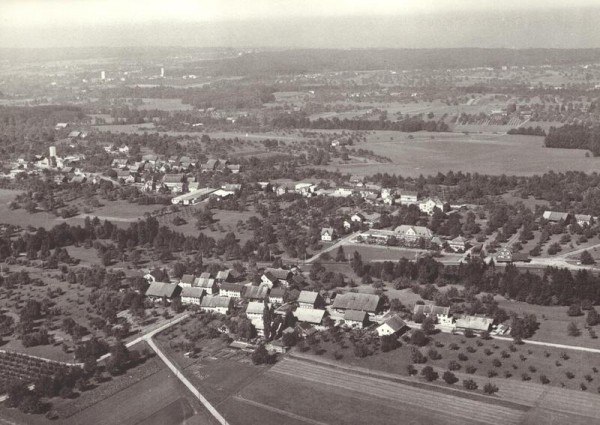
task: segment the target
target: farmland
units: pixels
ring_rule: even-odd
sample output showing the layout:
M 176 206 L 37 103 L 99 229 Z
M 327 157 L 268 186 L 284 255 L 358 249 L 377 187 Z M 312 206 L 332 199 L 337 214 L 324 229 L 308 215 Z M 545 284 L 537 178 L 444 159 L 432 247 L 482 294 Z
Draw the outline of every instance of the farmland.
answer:
M 598 169 L 599 159 L 586 156 L 586 151 L 573 149 L 548 149 L 543 147 L 543 138 L 532 136 L 518 136 L 495 134 L 418 133 L 412 134 L 379 131 L 370 133 L 365 144 L 360 145 L 376 154 L 389 158 L 392 162 L 387 164 L 375 163 L 360 163 L 332 165 L 323 168 L 361 176 L 382 172 L 413 177 L 421 175 L 434 175 L 439 172 L 456 171 L 498 175 L 504 174 L 530 176 L 536 174 L 542 174 L 551 170 L 555 172 L 573 170 L 592 172 Z

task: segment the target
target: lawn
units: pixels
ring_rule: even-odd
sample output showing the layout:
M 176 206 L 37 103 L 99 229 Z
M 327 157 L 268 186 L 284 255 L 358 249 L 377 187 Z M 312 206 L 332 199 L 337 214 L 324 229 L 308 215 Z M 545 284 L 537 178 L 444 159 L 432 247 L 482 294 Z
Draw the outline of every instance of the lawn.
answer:
M 586 157 L 584 150 L 554 149 L 543 147 L 543 138 L 531 136 L 515 136 L 488 134 L 434 133 L 420 132 L 411 134 L 385 131 L 370 132 L 366 143 L 360 144 L 360 148 L 372 150 L 376 154 L 389 158 L 393 162 L 384 164 L 365 164 L 333 165 L 322 167 L 328 169 L 362 176 L 386 172 L 392 174 L 415 177 L 421 175 L 434 175 L 439 172 L 458 171 L 497 175 L 503 174 L 528 176 L 553 171 L 558 172 L 572 170 L 588 172 L 596 171 L 600 160 L 592 157 Z

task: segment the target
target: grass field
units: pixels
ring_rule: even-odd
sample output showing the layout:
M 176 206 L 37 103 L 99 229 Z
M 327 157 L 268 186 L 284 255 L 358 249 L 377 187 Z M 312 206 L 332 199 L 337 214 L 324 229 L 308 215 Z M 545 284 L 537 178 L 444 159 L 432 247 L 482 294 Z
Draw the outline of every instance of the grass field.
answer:
M 194 106 L 187 104 L 183 104 L 181 99 L 175 98 L 143 98 L 139 99 L 144 103 L 141 105 L 134 105 L 133 108 L 141 110 L 150 110 L 173 111 L 183 111 L 192 110 Z
M 450 171 L 476 172 L 484 174 L 530 175 L 539 174 L 552 170 L 556 172 L 571 170 L 590 172 L 597 171 L 600 159 L 585 156 L 586 150 L 553 149 L 543 147 L 543 138 L 530 136 L 486 135 L 467 135 L 455 133 L 431 133 L 421 132 L 413 134 L 379 131 L 369 133 L 367 143 L 361 144 L 362 148 L 372 150 L 375 154 L 390 158 L 393 163 L 381 164 L 366 164 L 332 165 L 323 168 L 364 176 L 380 172 L 394 173 L 409 176 L 429 175 Z

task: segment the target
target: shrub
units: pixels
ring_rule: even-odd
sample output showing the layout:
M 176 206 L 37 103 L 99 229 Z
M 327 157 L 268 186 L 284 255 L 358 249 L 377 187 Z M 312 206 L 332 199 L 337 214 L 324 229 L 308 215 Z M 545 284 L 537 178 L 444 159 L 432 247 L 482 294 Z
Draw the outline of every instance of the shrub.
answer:
M 522 373 L 521 378 L 523 381 L 527 381 L 531 380 L 531 377 L 526 373 Z
M 448 367 L 449 370 L 454 371 L 460 370 L 462 366 L 456 361 L 453 360 L 449 362 Z
M 491 349 L 487 348 L 484 350 L 484 354 L 488 356 L 492 355 L 493 353 L 493 351 Z
M 409 376 L 412 376 L 417 374 L 417 371 L 415 367 L 411 364 L 407 366 L 407 372 Z
M 492 365 L 497 368 L 501 367 L 502 366 L 502 362 L 498 359 L 496 358 L 492 360 Z
M 544 384 L 544 385 L 549 383 L 550 381 L 547 377 L 547 376 L 542 374 L 539 378 L 541 383 Z
M 477 383 L 474 380 L 470 379 L 466 379 L 464 380 L 463 381 L 463 387 L 468 390 L 476 390 L 478 387 Z
M 411 353 L 411 359 L 413 363 L 421 364 L 426 362 L 428 360 L 427 359 L 417 348 L 413 347 Z
M 455 343 L 451 343 L 449 346 L 450 349 L 453 350 L 458 350 L 459 348 L 459 346 Z
M 512 373 L 509 371 L 505 371 L 504 374 L 505 378 L 509 378 L 512 377 Z
M 452 385 L 456 383 L 458 380 L 454 374 L 450 371 L 445 371 L 443 375 L 442 374 L 442 379 L 448 384 Z
M 466 349 L 467 352 L 471 353 L 475 353 L 477 351 L 474 347 L 470 346 L 469 345 Z
M 586 391 L 587 390 L 587 386 L 583 383 L 582 384 L 581 382 L 580 387 L 582 391 Z
M 591 375 L 587 374 L 584 377 L 587 382 L 591 382 L 593 379 Z
M 535 373 L 537 370 L 535 366 L 531 365 L 532 366 L 528 366 L 530 367 L 528 368 L 531 373 Z
M 492 395 L 497 392 L 499 390 L 497 386 L 491 383 L 487 383 L 484 387 L 483 389 L 484 393 L 489 394 L 487 395 Z
M 565 374 L 568 379 L 573 379 L 575 377 L 574 373 L 570 372 L 572 371 L 567 371 Z
M 438 379 L 438 373 L 434 371 L 434 369 L 430 366 L 425 366 L 421 371 L 421 375 L 429 382 L 433 381 Z
M 507 359 L 505 358 L 510 358 L 510 353 L 507 352 L 503 350 L 500 354 L 502 358 Z
M 494 370 L 489 370 L 487 376 L 491 378 L 496 376 L 499 374 Z
M 458 359 L 461 361 L 466 361 L 468 360 L 468 356 L 467 355 L 463 353 L 459 353 L 458 355 Z
M 438 360 L 442 358 L 442 355 L 437 352 L 438 351 L 433 348 L 432 348 L 428 350 L 427 355 L 431 360 Z
M 466 365 L 465 371 L 469 374 L 473 374 L 475 373 L 477 369 L 476 367 L 472 365 L 468 365 L 467 367 Z
M 419 347 L 425 346 L 428 342 L 428 338 L 427 337 L 423 331 L 419 329 L 413 331 L 410 337 L 410 343 Z

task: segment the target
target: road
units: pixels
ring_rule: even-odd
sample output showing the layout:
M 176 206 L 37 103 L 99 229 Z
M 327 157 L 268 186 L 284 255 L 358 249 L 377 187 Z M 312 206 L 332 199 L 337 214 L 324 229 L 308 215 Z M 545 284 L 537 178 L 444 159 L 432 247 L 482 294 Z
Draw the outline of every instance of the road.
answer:
M 351 234 L 350 234 L 341 239 L 340 239 L 333 244 L 329 247 L 324 249 L 310 258 L 305 261 L 305 263 L 309 264 L 313 262 L 319 258 L 319 256 L 327 252 L 331 252 L 332 250 L 336 249 L 340 246 L 345 245 L 343 244 L 348 244 L 350 240 L 357 236 L 360 232 L 356 232 Z
M 308 418 L 283 410 L 261 403 L 254 401 L 248 399 L 240 395 L 237 395 L 232 398 L 238 401 L 273 412 L 293 419 L 313 425 L 328 425 L 328 424 Z
M 552 343 L 540 341 L 530 340 L 522 340 L 526 344 L 558 348 L 570 350 L 587 352 L 600 354 L 600 349 L 586 347 Z M 493 336 L 494 339 L 509 341 L 513 341 L 513 338 L 507 337 L 497 336 Z

